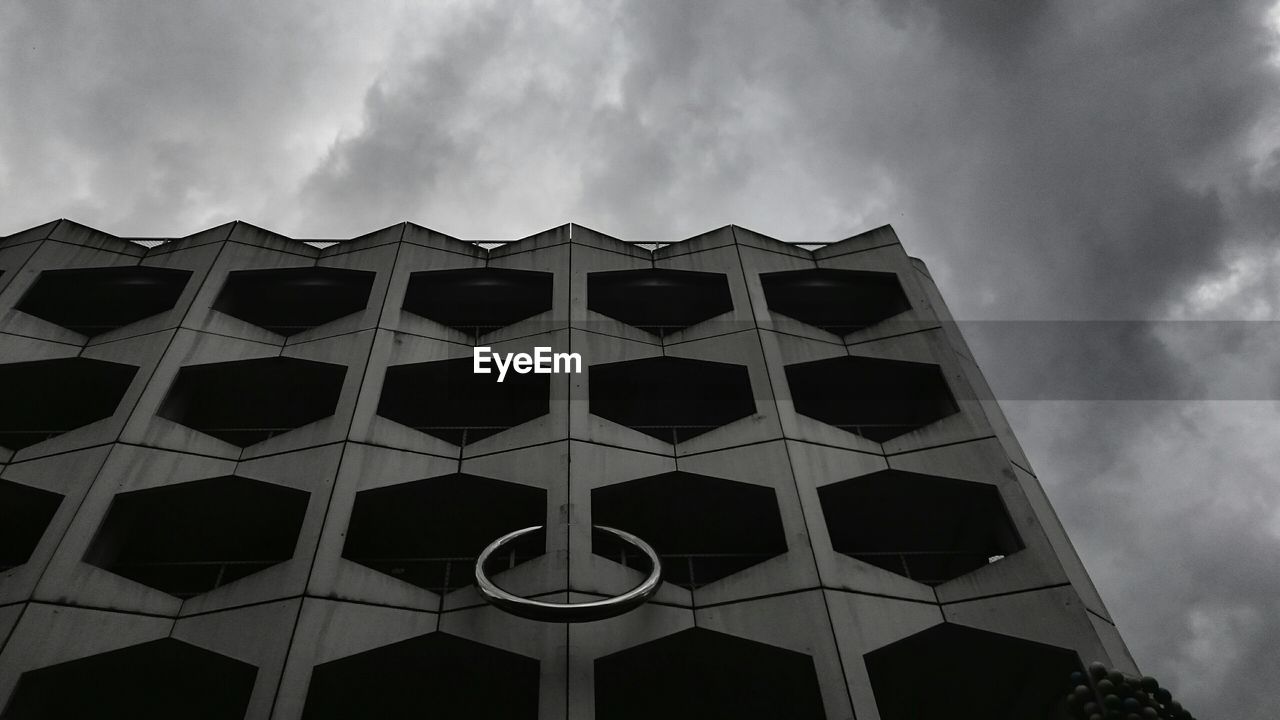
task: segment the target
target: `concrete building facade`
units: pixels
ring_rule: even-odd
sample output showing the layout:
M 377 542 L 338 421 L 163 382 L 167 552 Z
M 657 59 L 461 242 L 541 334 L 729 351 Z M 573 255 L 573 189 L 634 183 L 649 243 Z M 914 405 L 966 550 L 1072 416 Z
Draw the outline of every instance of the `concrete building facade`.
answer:
M 909 257 L 889 226 L 831 244 L 803 247 L 730 226 L 675 243 L 642 245 L 569 224 L 514 242 L 465 242 L 407 222 L 343 242 L 297 241 L 239 222 L 164 242 L 138 242 L 60 219 L 0 241 L 0 717 L 352 718 L 453 716 L 511 718 L 1052 718 L 1071 670 L 1094 659 L 1136 673 L 1122 640 L 921 261 Z M 535 524 L 546 527 L 501 554 L 489 575 L 509 592 L 556 602 L 583 602 L 623 594 L 649 572 L 641 557 L 592 526 L 618 527 L 645 539 L 661 557 L 665 582 L 647 604 L 608 620 L 571 624 L 518 618 L 486 603 L 472 581 L 478 551 L 506 532 Z M 474 374 L 474 347 L 510 354 L 541 347 L 582 357 L 582 373 Z

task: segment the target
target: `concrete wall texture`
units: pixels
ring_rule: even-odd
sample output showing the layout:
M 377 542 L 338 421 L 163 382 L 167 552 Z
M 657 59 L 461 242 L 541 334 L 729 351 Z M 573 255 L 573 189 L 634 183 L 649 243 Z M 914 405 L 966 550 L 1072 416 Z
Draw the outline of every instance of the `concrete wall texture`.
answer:
M 778 718 L 1052 717 L 1072 666 L 1097 659 L 1134 673 L 1133 662 L 922 262 L 908 256 L 889 226 L 812 250 L 730 226 L 672 244 L 638 246 L 571 224 L 510 243 L 467 243 L 409 223 L 321 247 L 236 222 L 161 244 L 142 244 L 60 220 L 0 240 L 0 605 L 0 702 L 4 718 L 99 717 L 298 717 Z M 468 574 L 478 549 L 508 530 L 541 523 L 549 529 L 491 573 L 506 590 L 562 602 L 613 596 L 639 583 L 647 569 L 591 532 L 593 522 L 639 533 L 662 555 L 667 581 L 651 602 L 617 618 L 582 624 L 542 623 L 509 615 L 483 602 Z M 468 371 L 475 344 L 515 353 L 543 346 L 583 357 L 582 374 L 475 376 Z

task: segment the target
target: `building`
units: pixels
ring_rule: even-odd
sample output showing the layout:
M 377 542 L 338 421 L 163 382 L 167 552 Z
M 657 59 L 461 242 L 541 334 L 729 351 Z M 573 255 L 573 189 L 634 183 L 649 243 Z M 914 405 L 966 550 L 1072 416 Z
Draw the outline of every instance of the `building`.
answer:
M 1097 659 L 1133 671 L 1133 662 L 925 269 L 885 226 L 833 244 L 798 246 L 730 226 L 672 244 L 630 244 L 572 224 L 509 243 L 468 243 L 407 223 L 341 242 L 297 241 L 239 222 L 166 242 L 120 239 L 62 219 L 0 240 L 0 704 L 5 719 L 78 716 L 231 718 L 470 717 L 497 718 L 1052 718 L 1072 668 Z M 660 555 L 665 582 L 647 603 L 610 619 L 574 624 L 523 619 L 487 603 L 473 583 L 476 554 L 507 531 L 543 525 L 485 566 L 503 589 L 551 602 L 586 602 L 622 594 L 646 577 L 644 556 L 591 525 L 633 531 Z M 582 357 L 583 372 L 475 374 L 475 346 L 506 354 L 545 348 Z

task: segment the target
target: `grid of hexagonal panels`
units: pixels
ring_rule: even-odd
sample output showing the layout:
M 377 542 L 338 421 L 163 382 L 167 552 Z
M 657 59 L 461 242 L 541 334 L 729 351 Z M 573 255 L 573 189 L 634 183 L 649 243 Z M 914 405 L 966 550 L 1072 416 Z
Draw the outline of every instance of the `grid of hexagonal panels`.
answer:
M 822 720 L 825 716 L 813 660 L 809 655 L 701 628 L 692 628 L 595 660 L 595 717 L 599 720 L 651 720 L 655 718 L 732 718 L 736 720 Z
M 323 267 L 305 267 L 267 270 L 244 270 L 231 272 L 213 305 L 214 309 L 279 334 L 289 336 L 327 323 L 360 311 L 366 307 L 375 276 L 375 272 Z
M 64 498 L 60 494 L 0 479 L 0 573 L 27 562 Z
M 477 337 L 481 335 L 552 309 L 553 273 L 495 268 L 470 268 L 466 269 L 413 272 L 410 277 L 402 309 Z
M 508 373 L 502 383 L 496 382 L 497 374 L 478 374 L 473 371 L 473 359 L 467 358 L 398 365 L 387 368 L 377 412 L 381 416 L 456 445 L 472 443 L 547 414 L 550 408 L 550 375 Z
M 770 311 L 813 325 L 838 335 L 845 335 L 882 321 L 910 309 L 910 304 L 895 273 L 830 269 L 809 269 L 761 274 L 761 282 Z
M 882 720 L 917 720 L 921 718 L 981 718 L 993 720 L 1053 720 L 1067 716 L 1062 711 L 1070 674 L 1082 667 L 1074 651 L 957 625 L 940 624 L 865 655 L 865 662 Z
M 817 490 L 834 550 L 925 584 L 936 585 L 966 574 L 1024 548 L 996 487 L 981 483 L 892 470 L 886 470 L 821 487 Z
M 508 720 L 538 717 L 540 661 L 441 632 L 436 632 L 317 665 L 312 672 L 303 718 L 307 720 L 347 720 L 351 718 L 400 718 L 427 717 Z
M 107 332 L 168 310 L 174 307 L 191 275 L 191 271 L 139 266 L 44 270 L 15 307 L 21 311 L 91 337 Z
M 726 274 L 653 268 L 647 269 L 588 273 L 588 309 L 608 316 L 661 337 L 731 311 L 733 306 Z
M 546 523 L 546 490 L 467 474 L 454 474 L 357 492 L 342 554 L 347 559 L 425 589 L 443 594 L 474 583 L 474 560 L 490 542 L 513 530 Z M 536 537 L 526 536 L 494 560 L 509 568 L 545 553 L 545 536 L 539 532 Z
M 287 357 L 266 358 L 185 366 L 180 369 L 157 415 L 241 447 L 246 447 L 329 416 L 335 412 L 347 370 L 346 366 Z
M 589 404 L 591 413 L 667 442 L 681 442 L 755 413 L 756 408 L 747 368 L 741 365 L 663 356 L 659 357 L 589 366 Z
M 844 356 L 835 358 L 786 366 L 785 370 L 796 412 L 877 442 L 883 442 L 923 427 L 957 412 L 959 408 L 939 367 L 933 364 L 863 357 Z
M 592 523 L 633 532 L 654 547 L 662 561 L 664 580 L 693 590 L 788 551 L 775 493 L 772 488 L 679 471 L 593 489 L 591 493 Z M 610 535 L 595 530 L 592 541 L 593 552 L 620 563 L 646 570 L 644 557 Z
M 235 476 L 227 476 L 121 493 L 116 496 L 84 558 L 88 563 L 181 598 L 194 597 L 292 558 L 310 497 L 308 492 Z
M 0 384 L 6 395 L 0 406 L 0 447 L 18 450 L 111 416 L 130 385 L 138 367 L 80 357 L 2 364 L 0 368 Z
M 202 720 L 240 720 L 244 717 L 256 678 L 257 667 L 171 638 L 166 638 L 25 672 L 22 676 L 3 717 L 24 720 L 60 720 L 64 718 L 137 718 L 141 720 L 167 720 L 173 718 L 194 718 Z

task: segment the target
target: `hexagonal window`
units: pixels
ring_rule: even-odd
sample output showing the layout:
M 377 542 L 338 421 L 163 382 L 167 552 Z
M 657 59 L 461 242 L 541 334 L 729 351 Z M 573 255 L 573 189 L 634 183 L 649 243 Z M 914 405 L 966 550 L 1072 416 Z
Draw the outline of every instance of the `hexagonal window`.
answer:
M 921 718 L 963 717 L 997 720 L 1052 720 L 1065 717 L 1064 702 L 1070 674 L 1081 669 L 1080 659 L 1074 651 L 953 624 L 938 625 L 874 651 L 863 657 L 882 720 L 917 720 Z
M 256 359 L 185 366 L 180 369 L 157 415 L 241 447 L 246 447 L 330 416 L 335 412 L 347 370 L 346 366 L 286 357 Z
M 960 411 L 939 366 L 926 363 L 844 356 L 830 359 L 786 366 L 785 370 L 796 412 L 877 442 L 883 442 L 921 428 Z
M 425 589 L 443 594 L 474 583 L 474 560 L 488 544 L 510 531 L 546 523 L 546 490 L 467 474 L 454 474 L 357 492 L 342 554 L 347 559 Z M 502 557 L 493 559 L 509 568 L 545 553 L 545 534 L 539 533 L 518 540 Z
M 0 479 L 0 573 L 26 563 L 42 537 L 63 499 L 60 494 Z
M 305 267 L 284 269 L 231 271 L 213 305 L 214 309 L 284 336 L 290 336 L 360 311 L 366 307 L 376 272 L 324 267 Z
M 227 476 L 121 493 L 116 495 L 83 561 L 183 599 L 194 597 L 292 558 L 311 494 L 304 491 L 235 476 Z
M 701 628 L 693 628 L 597 659 L 595 663 L 596 717 L 600 720 L 649 720 L 653 718 L 733 718 L 737 720 L 820 720 L 826 717 L 812 657 L 805 654 Z
M 591 490 L 592 523 L 629 531 L 651 544 L 662 560 L 664 580 L 693 590 L 788 551 L 774 489 L 741 482 L 677 471 Z M 600 531 L 593 531 L 593 552 L 619 563 L 648 572 L 644 557 L 626 544 Z
M 928 585 L 936 585 L 963 575 L 1021 550 L 1023 546 L 996 486 L 894 470 L 885 470 L 818 488 L 818 492 L 833 548 L 838 552 Z
M 733 306 L 726 274 L 652 268 L 637 270 L 588 273 L 588 308 L 661 337 L 731 311 Z
M 552 309 L 553 273 L 495 268 L 471 268 L 465 269 L 415 272 L 411 273 L 402 309 L 477 337 Z
M 832 269 L 810 269 L 760 274 L 761 281 L 769 310 L 842 336 L 877 323 L 910 309 L 910 304 L 895 273 L 887 272 L 859 271 Z
M 18 303 L 16 309 L 90 337 L 95 336 L 172 309 L 181 295 L 192 272 L 183 270 L 136 266 L 43 271 Z
M 5 711 L 4 717 L 25 720 L 56 720 L 64 718 L 134 718 L 149 720 L 188 718 L 204 720 L 241 720 L 247 710 L 257 673 L 255 666 L 170 638 L 165 638 L 25 672 L 21 677 Z
M 398 365 L 387 368 L 377 414 L 424 433 L 457 445 L 472 443 L 547 414 L 550 408 L 550 377 L 545 374 L 518 374 L 511 371 L 500 384 L 495 373 L 477 374 L 473 372 L 473 359 L 469 358 Z
M 538 717 L 540 664 L 538 660 L 440 632 L 435 632 L 317 665 L 313 670 L 303 715 L 304 720 L 346 720 L 350 718 L 395 718 L 428 717 L 508 720 Z
M 589 366 L 589 404 L 591 413 L 667 442 L 678 443 L 753 414 L 756 410 L 747 368 L 741 365 L 670 357 L 651 358 Z
M 0 387 L 4 388 L 6 396 L 0 406 L 0 447 L 18 450 L 111 416 L 129 387 L 138 368 L 134 366 L 79 357 L 0 364 Z

